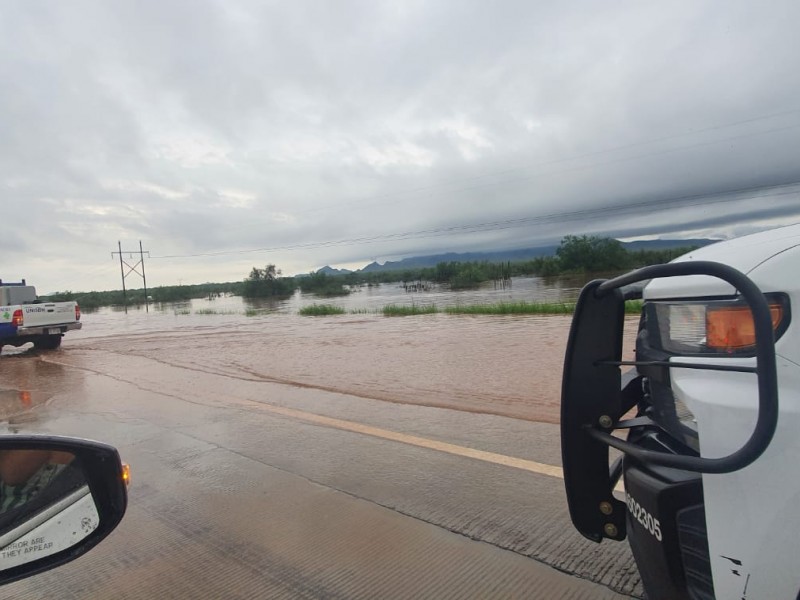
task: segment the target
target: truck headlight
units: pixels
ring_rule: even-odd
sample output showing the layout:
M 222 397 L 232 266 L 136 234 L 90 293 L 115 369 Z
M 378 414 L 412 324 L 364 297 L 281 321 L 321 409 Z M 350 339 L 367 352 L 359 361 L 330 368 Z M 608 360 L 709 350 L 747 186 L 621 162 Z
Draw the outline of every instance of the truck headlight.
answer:
M 755 349 L 755 329 L 750 307 L 740 299 L 720 300 L 672 301 L 650 301 L 645 304 L 648 334 L 651 346 L 676 355 L 709 354 L 750 355 Z M 776 341 L 788 327 L 790 317 L 789 300 L 785 294 L 766 294 L 772 318 Z

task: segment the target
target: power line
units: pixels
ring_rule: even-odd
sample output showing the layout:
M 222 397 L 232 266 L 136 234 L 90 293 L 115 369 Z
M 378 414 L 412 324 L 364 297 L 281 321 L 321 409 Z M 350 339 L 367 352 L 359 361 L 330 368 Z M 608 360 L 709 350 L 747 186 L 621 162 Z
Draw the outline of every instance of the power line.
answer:
M 343 239 L 304 243 L 280 246 L 178 255 L 155 256 L 151 259 L 168 259 L 193 258 L 258 253 L 365 244 L 388 241 L 399 241 L 480 232 L 502 230 L 536 224 L 567 222 L 594 217 L 635 213 L 645 208 L 651 208 L 658 211 L 739 201 L 757 198 L 770 198 L 796 194 L 800 194 L 800 190 L 777 191 L 787 187 L 800 184 L 800 180 L 765 187 L 761 186 L 734 189 L 705 194 L 687 195 L 664 199 L 642 201 L 630 204 L 599 207 L 471 224 L 455 225 L 419 230 Z M 761 193 L 753 194 L 766 190 L 776 190 L 768 194 Z
M 695 130 L 598 150 L 530 165 L 517 167 L 495 172 L 414 188 L 303 210 L 295 211 L 296 215 L 335 210 L 342 210 L 349 207 L 368 207 L 385 206 L 407 203 L 414 200 L 403 200 L 402 197 L 444 188 L 450 194 L 472 191 L 482 188 L 517 184 L 545 176 L 556 176 L 636 160 L 655 157 L 691 149 L 734 141 L 741 139 L 800 128 L 800 123 L 758 131 L 754 131 L 717 139 L 672 147 L 645 153 L 613 158 L 551 171 L 542 171 L 530 174 L 470 185 L 467 183 L 508 174 L 530 171 L 534 169 L 567 163 L 586 158 L 596 157 L 634 148 L 651 145 L 671 140 L 783 117 L 800 114 L 799 108 L 711 126 Z M 215 253 L 200 253 L 196 256 L 213 256 Z M 235 230 L 248 229 L 252 226 L 239 226 Z M 263 249 L 241 251 L 244 252 L 266 251 Z M 379 201 L 396 197 L 396 200 Z
M 518 178 L 486 183 L 450 190 L 452 192 L 462 192 L 474 190 L 483 187 L 488 187 L 518 183 L 532 180 L 543 175 L 558 175 L 605 166 L 646 158 L 665 155 L 685 150 L 727 142 L 754 136 L 800 128 L 800 123 L 795 125 L 745 134 L 704 142 L 699 142 L 692 145 L 666 149 L 643 154 L 612 159 L 602 162 L 580 165 L 557 171 L 538 173 Z
M 689 133 L 675 134 L 654 139 L 544 162 L 536 165 L 508 169 L 491 174 L 480 175 L 423 187 L 388 193 L 374 197 L 299 211 L 298 215 L 357 206 L 370 207 L 396 205 L 408 201 L 400 199 L 384 202 L 374 201 L 383 198 L 409 195 L 444 188 L 452 188 L 446 191 L 451 194 L 471 191 L 483 188 L 517 184 L 545 176 L 562 175 L 630 161 L 644 159 L 752 137 L 791 130 L 800 128 L 800 123 L 758 131 L 744 133 L 727 137 L 668 148 L 641 154 L 611 158 L 607 160 L 569 167 L 559 170 L 538 172 L 528 175 L 457 187 L 451 187 L 463 182 L 475 181 L 510 173 L 529 171 L 534 168 L 550 166 L 574 161 L 579 159 L 605 155 L 622 150 L 653 144 L 705 132 L 725 129 L 736 126 L 800 113 L 800 109 L 796 109 L 705 128 Z
M 464 182 L 475 181 L 512 173 L 528 171 L 532 169 L 566 163 L 581 159 L 594 157 L 680 138 L 709 132 L 800 113 L 800 108 L 708 127 L 697 130 L 603 149 L 538 163 L 532 165 L 522 166 L 441 183 L 383 194 L 369 198 L 298 211 L 299 215 L 326 210 L 338 210 L 350 206 L 382 206 L 396 202 L 374 202 L 382 199 L 409 195 L 458 185 Z M 560 171 L 540 173 L 516 179 L 496 181 L 469 187 L 450 190 L 451 192 L 466 191 L 480 187 L 525 181 L 537 176 L 559 174 L 643 158 L 647 158 L 694 148 L 798 128 L 800 123 L 788 126 L 741 134 L 735 136 L 665 149 L 660 151 L 617 158 L 609 161 L 579 166 Z

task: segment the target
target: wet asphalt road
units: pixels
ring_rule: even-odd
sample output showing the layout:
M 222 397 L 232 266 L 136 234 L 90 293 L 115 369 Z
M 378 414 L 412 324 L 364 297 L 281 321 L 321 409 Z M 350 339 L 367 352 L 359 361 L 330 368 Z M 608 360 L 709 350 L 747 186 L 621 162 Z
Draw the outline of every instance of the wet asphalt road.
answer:
M 232 377 L 227 373 L 170 364 L 103 348 L 103 341 L 82 342 L 50 354 L 24 353 L 0 358 L 0 406 L 11 430 L 88 437 L 114 444 L 132 467 L 129 510 L 120 527 L 96 549 L 69 565 L 0 589 L 3 598 L 618 598 L 642 595 L 637 574 L 626 545 L 607 542 L 598 546 L 582 539 L 570 526 L 559 471 L 558 429 L 555 425 L 446 409 L 405 405 L 259 380 Z

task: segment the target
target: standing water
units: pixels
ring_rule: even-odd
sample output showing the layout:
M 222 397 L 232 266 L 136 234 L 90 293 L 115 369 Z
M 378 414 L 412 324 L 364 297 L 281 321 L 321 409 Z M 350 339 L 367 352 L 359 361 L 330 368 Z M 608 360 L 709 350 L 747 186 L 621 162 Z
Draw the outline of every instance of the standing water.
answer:
M 209 372 L 230 378 L 232 390 L 243 380 L 286 384 L 308 390 L 310 402 L 319 401 L 314 389 L 397 403 L 435 406 L 549 422 L 558 422 L 562 365 L 571 318 L 561 315 L 470 316 L 438 314 L 388 319 L 378 312 L 386 304 L 434 304 L 438 307 L 505 302 L 574 302 L 580 285 L 565 279 L 515 278 L 510 288 L 496 290 L 491 284 L 478 290 L 462 292 L 441 289 L 407 294 L 397 283 L 362 288 L 343 298 L 325 299 L 299 294 L 282 301 L 252 303 L 235 296 L 150 307 L 150 312 L 129 308 L 129 312 L 108 308 L 83 315 L 84 329 L 67 334 L 60 351 L 42 354 L 42 360 L 77 361 L 76 366 L 92 367 L 91 361 L 124 360 L 126 356 L 147 359 L 155 370 L 166 365 Z M 350 314 L 325 317 L 298 317 L 298 309 L 313 302 L 338 304 Z M 29 348 L 4 348 L 0 369 L 10 365 L 7 354 L 36 354 Z M 625 343 L 631 348 L 634 328 L 630 328 Z

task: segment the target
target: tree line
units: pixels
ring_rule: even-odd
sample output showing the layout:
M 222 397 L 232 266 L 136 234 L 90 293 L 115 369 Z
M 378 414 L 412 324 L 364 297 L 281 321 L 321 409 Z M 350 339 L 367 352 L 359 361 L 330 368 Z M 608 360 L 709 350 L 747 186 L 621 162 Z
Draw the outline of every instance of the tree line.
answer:
M 539 276 L 544 277 L 571 274 L 618 273 L 648 265 L 666 263 L 696 248 L 696 246 L 666 249 L 629 251 L 617 239 L 594 236 L 577 236 L 569 235 L 564 237 L 553 256 L 544 256 L 522 261 L 493 262 L 485 261 L 455 262 L 442 262 L 433 267 L 366 273 L 359 272 L 336 276 L 348 285 L 372 285 L 382 283 L 427 281 L 449 285 L 454 289 L 467 289 L 477 287 L 488 281 L 501 281 L 520 276 Z
M 605 237 L 568 235 L 563 238 L 554 256 L 544 256 L 522 261 L 491 262 L 485 261 L 455 262 L 442 262 L 432 267 L 362 273 L 358 272 L 335 275 L 317 272 L 302 276 L 284 277 L 274 264 L 268 264 L 264 268 L 254 267 L 243 281 L 223 283 L 158 287 L 147 290 L 152 302 L 161 303 L 187 301 L 193 298 L 213 297 L 225 294 L 237 295 L 249 298 L 290 296 L 299 288 L 302 292 L 324 297 L 345 295 L 358 286 L 398 282 L 402 283 L 427 282 L 449 285 L 453 289 L 471 289 L 490 281 L 506 281 L 519 276 L 552 276 L 577 273 L 621 272 L 651 264 L 665 263 L 695 248 L 690 247 L 656 250 L 629 251 L 617 240 Z M 42 298 L 52 301 L 77 300 L 83 309 L 89 310 L 102 306 L 123 305 L 123 291 L 115 291 L 82 293 L 58 292 Z M 127 304 L 132 305 L 145 304 L 144 289 L 127 290 Z

